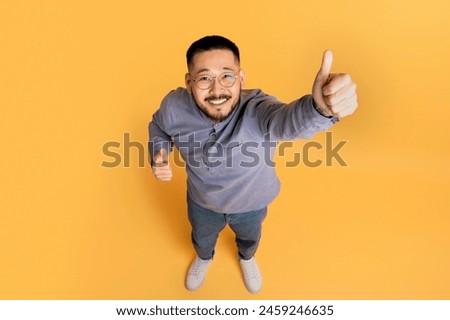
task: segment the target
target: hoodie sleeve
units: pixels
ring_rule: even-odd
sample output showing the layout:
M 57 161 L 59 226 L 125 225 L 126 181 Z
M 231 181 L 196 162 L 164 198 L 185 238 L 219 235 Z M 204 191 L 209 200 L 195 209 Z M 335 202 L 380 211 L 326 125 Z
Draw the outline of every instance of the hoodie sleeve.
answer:
M 315 134 L 326 130 L 339 120 L 337 117 L 327 117 L 320 114 L 314 106 L 314 101 L 311 95 L 306 95 L 299 99 L 287 104 L 274 100 L 267 100 L 262 102 L 257 111 L 260 121 L 261 128 L 264 133 L 270 133 L 272 137 L 277 140 L 284 140 L 307 139 L 311 138 Z

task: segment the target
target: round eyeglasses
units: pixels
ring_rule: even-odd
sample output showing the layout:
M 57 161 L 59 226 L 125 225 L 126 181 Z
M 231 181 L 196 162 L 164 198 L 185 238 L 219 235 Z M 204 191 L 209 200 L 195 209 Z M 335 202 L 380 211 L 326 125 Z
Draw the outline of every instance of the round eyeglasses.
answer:
M 215 77 L 208 75 L 203 74 L 201 75 L 197 75 L 193 80 L 198 88 L 203 90 L 211 88 L 212 85 L 216 78 L 218 79 L 219 84 L 223 86 L 224 87 L 231 87 L 235 84 L 236 80 L 239 76 L 232 72 L 224 72 Z

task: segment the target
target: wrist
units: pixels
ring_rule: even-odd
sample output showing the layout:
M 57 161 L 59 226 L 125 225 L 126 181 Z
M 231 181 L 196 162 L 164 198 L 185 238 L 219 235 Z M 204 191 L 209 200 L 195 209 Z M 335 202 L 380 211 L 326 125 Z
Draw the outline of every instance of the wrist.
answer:
M 313 106 L 316 111 L 321 115 L 324 117 L 329 118 L 333 118 L 333 115 L 328 114 L 323 111 L 317 104 L 314 99 L 313 97 L 312 102 Z

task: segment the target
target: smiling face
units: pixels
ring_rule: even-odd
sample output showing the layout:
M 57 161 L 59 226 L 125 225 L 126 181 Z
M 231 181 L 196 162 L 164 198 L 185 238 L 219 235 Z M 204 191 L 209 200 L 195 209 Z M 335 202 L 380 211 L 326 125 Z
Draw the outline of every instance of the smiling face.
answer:
M 209 117 L 214 121 L 219 122 L 226 118 L 237 105 L 239 103 L 240 93 L 244 83 L 244 74 L 234 56 L 231 50 L 224 49 L 216 49 L 205 51 L 195 54 L 189 67 L 189 72 L 186 76 L 185 80 L 188 91 L 192 94 L 197 106 Z M 225 87 L 219 83 L 217 76 L 225 72 L 231 72 L 237 75 L 235 83 L 230 87 Z M 208 89 L 200 89 L 194 80 L 200 76 L 206 76 L 213 77 L 213 81 Z

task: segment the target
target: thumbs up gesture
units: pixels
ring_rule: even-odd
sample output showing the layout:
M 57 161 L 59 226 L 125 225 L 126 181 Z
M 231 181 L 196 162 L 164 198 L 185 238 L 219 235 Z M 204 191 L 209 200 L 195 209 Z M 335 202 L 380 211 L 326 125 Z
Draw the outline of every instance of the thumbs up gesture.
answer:
M 338 73 L 336 74 L 330 73 L 333 61 L 333 54 L 330 50 L 326 50 L 323 55 L 321 67 L 317 74 L 313 85 L 312 94 L 317 106 L 323 115 L 328 116 L 334 116 L 341 118 L 352 114 L 356 109 L 358 105 L 357 101 L 356 86 L 349 75 Z
M 167 151 L 163 148 L 158 152 L 154 156 L 152 167 L 152 170 L 155 176 L 158 180 L 165 181 L 170 181 L 172 177 L 172 172 L 168 159 Z

